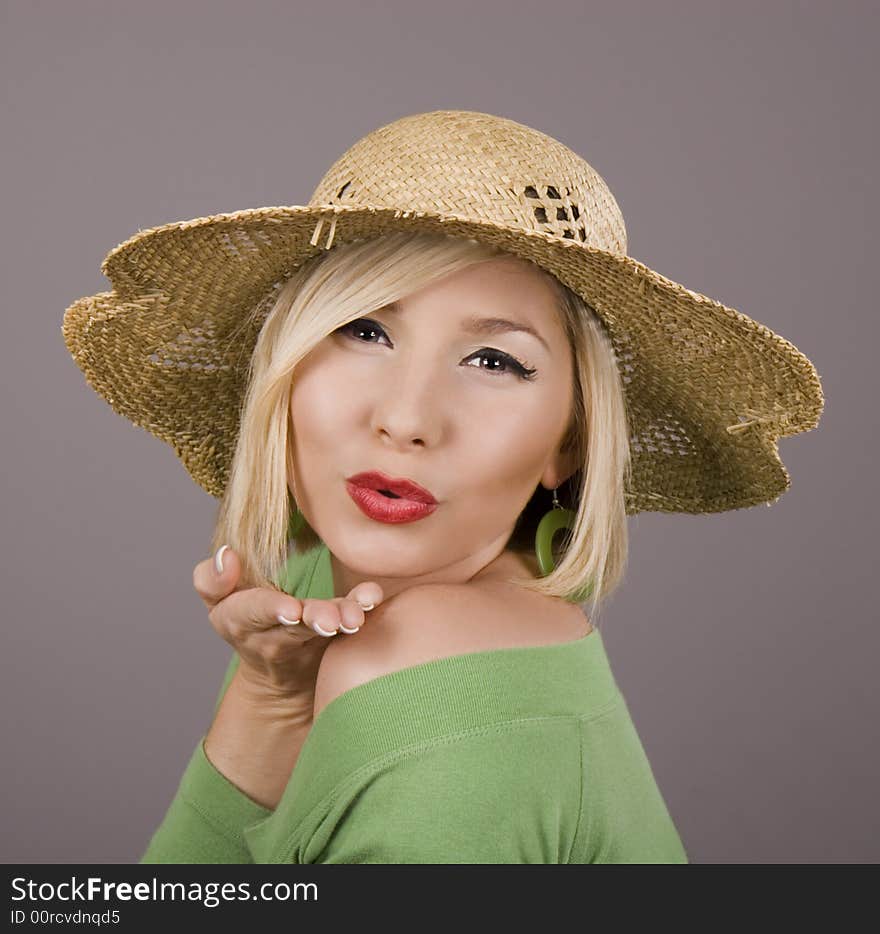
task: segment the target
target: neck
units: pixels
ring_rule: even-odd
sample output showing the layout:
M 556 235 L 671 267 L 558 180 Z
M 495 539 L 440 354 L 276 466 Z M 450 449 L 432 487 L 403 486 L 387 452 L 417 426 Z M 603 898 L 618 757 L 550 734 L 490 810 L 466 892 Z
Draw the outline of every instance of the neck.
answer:
M 344 565 L 331 551 L 330 558 L 333 575 L 334 593 L 338 596 L 345 596 L 360 583 L 371 581 L 380 585 L 386 600 L 397 593 L 421 583 L 452 583 L 483 582 L 493 580 L 503 580 L 510 576 L 537 578 L 540 574 L 536 558 L 532 555 L 527 555 L 505 550 L 495 543 L 484 551 L 455 564 L 437 569 L 429 573 L 405 578 L 395 577 L 382 577 L 361 573 Z

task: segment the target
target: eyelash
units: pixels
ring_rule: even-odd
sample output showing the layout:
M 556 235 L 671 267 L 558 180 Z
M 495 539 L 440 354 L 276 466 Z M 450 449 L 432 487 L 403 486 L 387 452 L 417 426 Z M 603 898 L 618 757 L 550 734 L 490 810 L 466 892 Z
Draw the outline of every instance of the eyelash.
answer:
M 527 381 L 533 380 L 537 371 L 533 368 L 529 368 L 511 355 L 501 351 L 488 348 L 483 348 L 470 356 L 473 357 L 478 356 L 497 359 L 511 367 L 518 378 Z M 337 333 L 348 334 L 352 329 L 363 330 L 374 330 L 386 336 L 382 327 L 370 319 L 358 318 L 337 329 Z M 493 375 L 506 375 L 506 371 L 492 370 L 485 370 Z M 363 343 L 374 343 L 371 341 L 357 341 Z

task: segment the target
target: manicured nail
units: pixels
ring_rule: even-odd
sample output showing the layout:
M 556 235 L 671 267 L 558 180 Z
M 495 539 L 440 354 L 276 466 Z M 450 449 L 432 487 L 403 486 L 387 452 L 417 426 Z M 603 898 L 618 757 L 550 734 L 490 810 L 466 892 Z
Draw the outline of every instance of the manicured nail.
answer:
M 327 637 L 334 636 L 338 633 L 336 631 L 328 632 L 324 630 L 316 623 L 314 623 L 313 626 L 318 632 Z
M 364 604 L 359 601 L 358 602 L 359 604 L 364 611 L 367 611 L 373 609 L 375 605 L 374 603 L 366 604 Z
M 222 558 L 223 552 L 230 546 L 223 544 L 218 550 L 215 556 L 215 570 L 218 575 L 222 575 L 224 570 L 222 562 Z
M 289 626 L 299 625 L 301 622 L 301 620 L 290 620 L 281 614 L 277 614 L 277 619 L 282 625 Z
M 358 632 L 361 627 L 357 627 L 353 629 L 347 628 L 340 623 L 340 630 L 347 634 L 352 634 Z

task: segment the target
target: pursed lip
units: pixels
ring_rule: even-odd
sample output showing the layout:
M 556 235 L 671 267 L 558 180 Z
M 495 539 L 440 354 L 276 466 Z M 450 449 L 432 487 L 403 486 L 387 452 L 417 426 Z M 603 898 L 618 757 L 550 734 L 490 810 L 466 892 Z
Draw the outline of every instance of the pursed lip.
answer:
M 380 471 L 368 471 L 355 474 L 345 479 L 350 483 L 375 490 L 386 490 L 403 499 L 433 505 L 437 503 L 433 495 L 426 489 L 408 478 L 392 478 Z

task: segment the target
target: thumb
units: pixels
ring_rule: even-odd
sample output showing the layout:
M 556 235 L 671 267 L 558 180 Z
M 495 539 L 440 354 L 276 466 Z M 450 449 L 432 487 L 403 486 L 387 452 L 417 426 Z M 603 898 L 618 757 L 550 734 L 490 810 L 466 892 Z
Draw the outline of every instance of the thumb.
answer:
M 237 559 L 234 552 L 228 545 L 224 544 L 217 551 L 214 556 L 214 570 L 218 579 L 223 577 L 225 573 L 232 565 L 234 558 L 237 563 Z M 224 562 L 224 555 L 226 557 Z
M 193 573 L 193 586 L 207 607 L 211 610 L 219 602 L 224 599 L 236 589 L 241 573 L 241 564 L 235 552 L 228 545 L 222 545 L 213 556 L 197 564 Z

